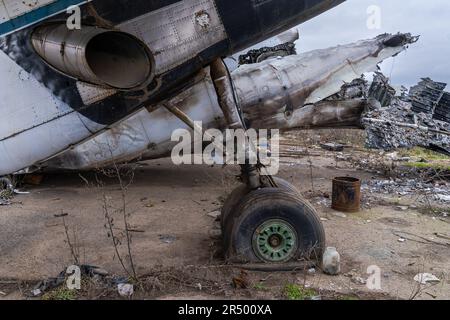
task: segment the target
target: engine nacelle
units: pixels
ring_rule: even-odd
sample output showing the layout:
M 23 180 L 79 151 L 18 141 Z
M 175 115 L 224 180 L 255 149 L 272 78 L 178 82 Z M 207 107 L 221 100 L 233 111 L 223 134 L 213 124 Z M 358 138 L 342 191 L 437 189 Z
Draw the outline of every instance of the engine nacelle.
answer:
M 81 30 L 69 30 L 65 24 L 53 23 L 37 27 L 32 34 L 31 40 L 35 50 L 45 62 L 60 73 L 84 82 L 125 91 L 142 88 L 150 83 L 154 76 L 154 58 L 148 47 L 140 40 L 131 34 L 114 30 L 110 30 L 89 26 L 83 26 Z

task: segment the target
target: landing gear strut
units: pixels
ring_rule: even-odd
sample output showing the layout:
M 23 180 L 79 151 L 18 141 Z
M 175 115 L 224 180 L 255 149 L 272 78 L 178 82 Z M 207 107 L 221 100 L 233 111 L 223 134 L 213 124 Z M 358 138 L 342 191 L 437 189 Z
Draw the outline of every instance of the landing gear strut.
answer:
M 261 164 L 251 165 L 246 151 L 246 164 L 241 165 L 241 178 L 244 183 L 231 193 L 223 206 L 221 218 L 221 225 L 225 250 L 228 260 L 240 263 L 285 263 L 302 259 L 311 260 L 319 260 L 322 256 L 325 245 L 325 233 L 319 217 L 313 207 L 304 199 L 296 188 L 286 181 L 275 177 L 262 175 L 261 172 L 264 168 Z M 227 121 L 228 128 L 247 130 L 243 115 L 237 102 L 228 70 L 222 60 L 217 60 L 211 64 L 211 76 L 219 98 L 219 103 Z M 202 134 L 202 128 L 197 127 L 196 123 L 174 105 L 164 105 L 167 109 L 194 130 Z M 219 150 L 224 150 L 224 146 L 210 138 Z

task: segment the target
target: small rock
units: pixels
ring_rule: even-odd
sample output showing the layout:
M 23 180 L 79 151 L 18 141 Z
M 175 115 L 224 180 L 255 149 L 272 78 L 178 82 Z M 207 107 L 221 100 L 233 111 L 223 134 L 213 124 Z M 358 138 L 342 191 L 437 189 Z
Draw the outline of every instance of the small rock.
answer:
M 130 298 L 134 293 L 134 286 L 131 284 L 123 283 L 119 283 L 118 286 L 118 291 L 119 295 L 123 297 Z
M 398 242 L 402 243 L 406 242 L 406 239 L 402 238 L 400 238 L 399 237 Z
M 35 297 L 41 296 L 42 295 L 42 291 L 39 289 L 36 289 L 32 290 L 32 295 Z
M 325 143 L 320 145 L 322 149 L 324 149 L 330 151 L 336 152 L 340 152 L 344 151 L 344 146 L 340 144 L 334 143 Z
M 398 206 L 397 205 L 396 210 L 401 211 L 406 211 L 410 208 L 407 206 Z
M 363 285 L 364 285 L 368 282 L 366 280 L 361 277 L 357 276 L 356 277 L 352 277 L 351 281 L 356 284 Z
M 315 268 L 311 268 L 308 270 L 308 274 L 315 274 L 316 273 L 316 269 Z
M 221 216 L 221 211 L 214 211 L 207 214 L 207 215 L 212 218 L 217 219 Z
M 420 273 L 414 277 L 414 281 L 415 281 L 423 285 L 425 285 L 431 283 L 439 283 L 440 281 L 441 280 L 432 274 L 428 273 Z
M 341 270 L 340 261 L 340 254 L 338 253 L 336 248 L 332 247 L 328 247 L 325 251 L 323 258 L 322 266 L 324 273 L 331 275 L 337 275 L 339 274 Z
M 341 218 L 347 218 L 347 215 L 341 212 L 333 212 L 333 215 Z
M 178 239 L 174 236 L 168 235 L 160 235 L 159 238 L 161 242 L 168 244 L 170 244 L 176 241 Z

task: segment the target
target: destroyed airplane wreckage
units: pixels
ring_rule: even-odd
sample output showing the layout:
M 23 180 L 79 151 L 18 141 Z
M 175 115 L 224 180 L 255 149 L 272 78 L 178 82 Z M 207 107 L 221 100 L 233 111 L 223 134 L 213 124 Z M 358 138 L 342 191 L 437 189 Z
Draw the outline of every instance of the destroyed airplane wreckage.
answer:
M 385 130 L 386 126 L 399 127 L 380 105 L 393 105 L 395 99 L 384 82 L 373 88 L 371 98 L 361 77 L 364 73 L 377 71 L 381 62 L 402 52 L 419 39 L 409 34 L 384 34 L 370 40 L 297 54 L 290 43 L 251 52 L 240 60 L 245 64 L 230 72 L 221 57 L 230 55 L 324 12 L 339 4 L 341 0 L 283 1 L 271 0 L 256 4 L 252 0 L 232 4 L 225 0 L 195 0 L 151 2 L 136 2 L 131 13 L 126 14 L 102 0 L 94 0 L 83 8 L 84 17 L 89 23 L 79 30 L 68 30 L 59 16 L 32 27 L 21 26 L 9 35 L 0 39 L 0 73 L 4 90 L 0 92 L 1 110 L 5 116 L 0 119 L 0 176 L 22 174 L 39 170 L 89 170 L 132 161 L 166 157 L 177 142 L 172 141 L 172 133 L 178 129 L 197 131 L 196 122 L 201 122 L 205 129 L 277 129 L 284 130 L 327 128 L 366 128 L 369 133 L 369 145 L 387 148 L 395 135 L 394 131 Z M 285 262 L 305 257 L 319 257 L 325 246 L 324 230 L 316 212 L 286 180 L 263 175 L 263 165 L 255 165 L 241 164 L 243 185 L 236 189 L 225 202 L 221 218 L 226 251 L 230 258 L 245 262 Z M 406 128 L 422 130 L 423 123 L 408 124 Z M 445 128 L 428 129 L 427 134 L 440 134 Z M 175 30 L 161 31 L 168 19 Z M 275 8 L 283 13 L 274 18 L 271 14 Z M 430 141 L 415 141 L 422 146 Z M 129 0 L 119 0 L 122 5 Z M 10 23 L 0 25 L 10 28 Z
M 376 71 L 379 63 L 386 59 L 398 54 L 418 39 L 407 34 L 398 35 L 383 35 L 371 40 L 362 41 L 352 44 L 295 55 L 266 60 L 260 63 L 244 65 L 232 72 L 230 80 L 226 75 L 226 66 L 221 63 L 215 63 L 200 72 L 196 77 L 195 84 L 176 97 L 164 101 L 160 104 L 144 108 L 115 126 L 49 160 L 34 163 L 37 168 L 83 170 L 91 169 L 134 160 L 154 159 L 169 155 L 176 142 L 170 140 L 173 130 L 180 128 L 189 129 L 189 124 L 184 123 L 166 107 L 174 106 L 192 119 L 202 122 L 206 128 L 226 129 L 228 123 L 238 122 L 239 115 L 222 110 L 241 110 L 243 119 L 249 128 L 260 129 L 268 128 L 286 130 L 324 128 L 361 128 L 362 116 L 368 105 L 363 92 L 347 92 L 339 97 L 339 93 L 348 86 L 344 83 L 349 83 L 366 72 Z

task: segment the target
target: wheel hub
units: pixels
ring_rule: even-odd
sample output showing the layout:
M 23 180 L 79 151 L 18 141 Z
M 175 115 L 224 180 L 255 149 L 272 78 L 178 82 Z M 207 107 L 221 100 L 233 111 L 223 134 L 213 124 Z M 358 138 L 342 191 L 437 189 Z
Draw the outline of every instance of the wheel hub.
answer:
M 273 263 L 274 262 L 285 262 L 291 259 L 296 253 L 298 245 L 298 238 L 295 229 L 286 221 L 276 219 L 278 220 L 269 220 L 261 224 L 255 231 L 252 241 L 254 251 L 257 256 L 264 261 Z

